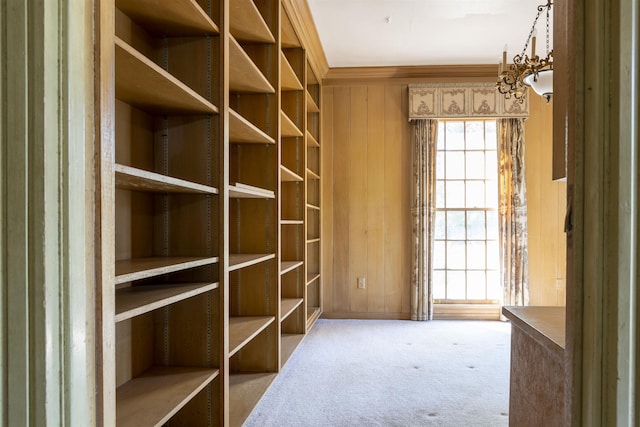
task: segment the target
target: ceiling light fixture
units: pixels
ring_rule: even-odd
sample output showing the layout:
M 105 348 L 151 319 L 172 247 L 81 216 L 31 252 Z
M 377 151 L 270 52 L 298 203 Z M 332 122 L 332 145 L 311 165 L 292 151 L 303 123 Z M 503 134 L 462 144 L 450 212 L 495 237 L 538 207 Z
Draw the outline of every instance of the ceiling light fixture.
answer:
M 507 64 L 507 44 L 504 48 L 502 60 L 499 64 L 499 74 L 496 86 L 498 91 L 508 99 L 514 97 L 523 103 L 526 92 L 526 86 L 530 86 L 536 93 L 542 96 L 549 102 L 553 93 L 553 51 L 549 48 L 550 26 L 550 14 L 552 2 L 548 0 L 547 4 L 538 6 L 538 11 L 522 52 L 513 58 L 513 64 Z M 545 57 L 541 58 L 535 53 L 536 43 L 536 25 L 541 13 L 546 10 L 546 46 Z M 531 42 L 531 58 L 525 54 L 530 42 Z

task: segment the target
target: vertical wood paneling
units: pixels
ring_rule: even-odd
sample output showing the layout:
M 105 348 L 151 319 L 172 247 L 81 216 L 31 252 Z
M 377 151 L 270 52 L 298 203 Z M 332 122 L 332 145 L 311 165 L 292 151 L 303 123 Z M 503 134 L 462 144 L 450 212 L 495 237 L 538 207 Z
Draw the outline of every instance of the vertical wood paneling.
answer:
M 385 174 L 384 129 L 385 124 L 384 107 L 384 86 L 368 86 L 368 92 L 367 119 L 368 123 L 367 132 L 367 182 L 367 268 L 368 312 L 384 312 L 385 283 L 384 230 L 385 218 L 384 213 L 384 192 Z
M 563 230 L 566 194 L 566 182 L 552 182 L 552 159 L 553 155 L 552 138 L 552 123 L 553 105 L 545 102 L 543 98 L 534 95 L 530 97 L 531 116 L 525 121 L 525 159 L 528 210 L 529 266 L 530 305 L 564 305 L 565 272 L 566 260 L 565 252 L 566 244 Z
M 367 312 L 367 289 L 358 289 L 356 285 L 358 277 L 366 277 L 367 267 L 367 168 L 366 162 L 368 149 L 367 144 L 367 86 L 353 86 L 351 90 L 351 135 L 349 147 L 350 151 L 349 174 L 350 195 L 351 207 L 349 211 L 349 280 L 347 284 L 351 294 L 351 303 L 350 312 Z
M 403 178 L 403 174 L 409 174 L 409 164 L 403 164 L 403 149 L 408 148 L 401 139 L 404 133 L 402 129 L 408 119 L 400 117 L 404 108 L 401 104 L 403 99 L 402 93 L 407 90 L 406 86 L 394 85 L 385 87 L 385 120 L 384 139 L 385 169 L 387 173 L 385 177 L 384 190 L 385 220 L 384 229 L 385 285 L 385 311 L 399 313 L 403 310 L 402 298 L 409 298 L 409 287 L 405 279 L 408 275 L 403 258 L 408 248 L 404 248 L 406 228 L 404 224 L 410 219 L 402 217 L 403 204 L 409 205 L 410 201 L 402 198 L 403 194 L 409 194 L 402 188 L 406 181 Z
M 334 235 L 333 239 L 334 251 L 333 255 L 334 263 L 334 291 L 333 298 L 327 299 L 327 302 L 332 301 L 332 307 L 326 307 L 327 311 L 346 312 L 350 311 L 349 272 L 349 214 L 351 205 L 350 194 L 350 111 L 350 88 L 340 87 L 334 89 L 334 112 L 327 112 L 327 116 L 333 113 L 334 121 L 333 125 L 334 170 Z
M 322 101 L 323 109 L 330 114 L 322 115 L 322 143 L 320 152 L 322 157 L 321 162 L 322 191 L 321 198 L 322 213 L 321 218 L 322 245 L 321 270 L 321 275 L 323 294 L 323 311 L 331 310 L 333 306 L 332 301 L 334 286 L 334 265 L 333 261 L 334 249 L 333 240 L 334 220 L 333 199 L 334 195 L 333 152 L 334 147 L 333 138 L 333 128 L 334 122 L 332 113 L 334 108 L 334 103 L 333 88 L 328 88 L 322 87 Z

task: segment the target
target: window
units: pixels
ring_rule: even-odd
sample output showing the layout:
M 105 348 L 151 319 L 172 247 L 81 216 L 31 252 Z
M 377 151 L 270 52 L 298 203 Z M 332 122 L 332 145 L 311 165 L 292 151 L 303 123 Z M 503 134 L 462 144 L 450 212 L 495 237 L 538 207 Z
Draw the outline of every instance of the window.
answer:
M 501 298 L 499 270 L 498 221 L 497 147 L 496 120 L 470 120 L 466 121 L 443 121 L 439 122 L 436 161 L 436 214 L 434 238 L 433 271 L 433 297 L 435 303 L 498 303 Z

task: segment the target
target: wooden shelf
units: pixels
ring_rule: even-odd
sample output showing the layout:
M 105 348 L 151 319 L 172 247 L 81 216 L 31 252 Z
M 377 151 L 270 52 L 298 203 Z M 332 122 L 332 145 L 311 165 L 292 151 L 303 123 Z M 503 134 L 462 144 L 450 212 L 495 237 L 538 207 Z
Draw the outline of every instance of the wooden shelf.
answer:
M 234 185 L 229 185 L 229 198 L 256 198 L 271 199 L 275 198 L 275 194 L 273 191 L 247 185 L 239 183 L 235 183 Z
M 283 298 L 280 303 L 280 321 L 282 321 L 288 317 L 296 308 L 302 304 L 303 300 L 302 298 Z
M 281 171 L 281 175 L 280 180 L 283 182 L 300 182 L 304 181 L 304 179 L 283 165 L 280 166 Z
M 281 90 L 286 91 L 300 91 L 304 89 L 294 70 L 286 57 L 283 52 L 280 53 L 281 71 L 280 81 L 281 85 Z
M 253 265 L 275 258 L 275 254 L 229 254 L 229 271 L 232 271 L 243 268 Z
M 218 194 L 218 190 L 215 188 L 180 179 L 119 164 L 114 164 L 115 178 L 115 184 L 117 188 L 135 191 L 170 193 L 185 193 L 208 194 Z
M 231 92 L 266 93 L 276 93 L 273 87 L 247 54 L 234 38 L 230 36 L 229 41 L 229 87 Z
M 231 34 L 238 40 L 253 42 L 270 43 L 275 43 L 275 39 L 259 11 L 252 0 L 234 0 L 229 2 L 230 10 L 229 9 L 230 21 L 229 25 Z
M 198 4 L 195 0 L 115 0 L 116 7 L 150 32 L 154 34 L 166 36 L 202 36 L 218 34 L 219 30 L 217 26 Z
M 118 427 L 129 426 L 160 426 L 164 424 L 209 383 L 218 376 L 219 371 L 214 369 L 175 367 L 155 367 L 119 387 L 116 392 L 116 423 Z
M 119 284 L 174 272 L 202 266 L 218 262 L 218 257 L 149 257 L 145 258 L 138 258 L 116 261 L 115 266 L 115 284 Z
M 313 179 L 320 179 L 320 176 L 311 170 L 309 169 L 307 169 L 306 174 L 308 178 Z
M 281 111 L 281 137 L 300 137 L 304 135 L 298 128 L 295 124 L 287 115 L 287 114 Z
M 115 74 L 116 98 L 146 110 L 157 113 L 217 114 L 219 110 L 215 106 L 186 85 L 161 68 L 115 35 Z
M 281 334 L 281 367 L 283 367 L 290 358 L 305 336 L 304 334 Z
M 242 373 L 231 373 L 229 376 L 229 426 L 241 426 L 269 387 L 278 374 L 276 373 L 252 373 L 248 374 Z
M 256 143 L 275 144 L 275 140 L 268 135 L 259 128 L 232 109 L 229 109 L 229 141 L 232 143 Z
M 283 10 L 281 21 L 281 42 L 282 48 L 291 48 L 302 47 L 300 42 L 295 31 L 291 22 L 285 12 Z
M 320 238 L 310 238 L 312 239 L 307 239 L 306 243 L 316 243 L 320 242 Z
M 320 110 L 317 104 L 309 92 L 306 92 L 306 98 L 307 112 L 310 113 L 318 113 L 321 111 Z
M 307 327 L 309 330 L 320 316 L 321 315 L 321 311 L 319 307 L 307 307 Z
M 317 210 L 319 211 L 321 209 L 317 206 L 312 204 L 307 203 L 307 207 L 308 209 Z
M 304 221 L 302 220 L 281 220 L 280 223 L 282 225 L 304 225 Z
M 166 284 L 134 286 L 116 290 L 116 298 L 115 323 L 120 322 L 131 318 L 154 310 L 201 294 L 218 288 L 218 283 L 182 283 L 178 284 Z
M 307 146 L 318 147 L 320 147 L 320 145 L 314 136 L 308 130 L 306 131 L 307 141 Z
M 311 274 L 307 274 L 307 285 L 309 285 L 321 277 L 319 273 L 309 273 Z
M 231 357 L 256 336 L 271 324 L 276 319 L 272 316 L 245 316 L 241 317 L 229 317 L 229 353 L 228 357 Z
M 280 274 L 282 275 L 297 268 L 298 267 L 303 265 L 303 261 L 282 261 L 281 263 Z

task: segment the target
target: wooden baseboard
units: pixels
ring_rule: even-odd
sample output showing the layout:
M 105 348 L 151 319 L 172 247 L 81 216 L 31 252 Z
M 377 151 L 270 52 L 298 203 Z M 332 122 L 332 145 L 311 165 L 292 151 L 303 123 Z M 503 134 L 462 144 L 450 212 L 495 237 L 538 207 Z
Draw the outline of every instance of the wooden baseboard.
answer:
M 357 312 L 323 312 L 320 318 L 333 319 L 352 319 L 375 320 L 410 320 L 410 313 L 379 313 Z

